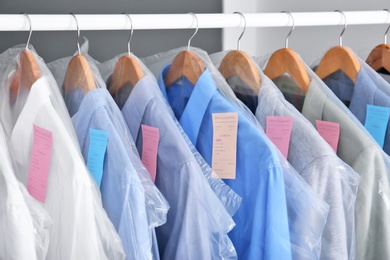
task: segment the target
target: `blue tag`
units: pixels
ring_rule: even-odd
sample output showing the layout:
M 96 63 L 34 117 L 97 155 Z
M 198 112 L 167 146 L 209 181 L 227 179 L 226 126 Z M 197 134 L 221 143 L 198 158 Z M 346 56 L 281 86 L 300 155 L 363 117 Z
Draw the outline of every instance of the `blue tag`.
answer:
M 383 148 L 388 122 L 390 114 L 390 108 L 372 105 L 367 105 L 367 109 L 366 120 L 364 126 L 381 147 Z
M 107 146 L 108 137 L 108 133 L 106 131 L 98 130 L 90 128 L 90 142 L 89 146 L 88 155 L 87 167 L 100 188 L 103 172 L 103 168 L 104 158 Z

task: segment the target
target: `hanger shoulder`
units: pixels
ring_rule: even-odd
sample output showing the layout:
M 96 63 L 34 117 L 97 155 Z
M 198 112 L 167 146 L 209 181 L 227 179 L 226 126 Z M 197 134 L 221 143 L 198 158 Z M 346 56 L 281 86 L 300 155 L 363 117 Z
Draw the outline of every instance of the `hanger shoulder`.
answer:
M 23 86 L 27 86 L 29 88 L 39 79 L 40 75 L 40 71 L 38 63 L 34 55 L 31 51 L 27 50 L 23 50 L 20 54 L 19 60 L 20 58 L 21 73 L 20 80 Z
M 377 46 L 372 50 L 367 58 L 366 63 L 370 66 L 376 71 L 381 70 L 379 69 L 383 68 L 387 71 L 390 72 L 390 45 L 388 44 L 381 44 Z
M 171 65 L 165 77 L 164 81 L 166 86 L 168 87 L 178 79 L 184 76 L 194 85 L 195 85 L 197 81 L 202 74 L 205 69 L 205 65 L 198 55 L 192 52 L 188 51 L 182 51 L 176 56 Z
M 292 50 L 288 48 L 279 49 L 279 50 L 272 54 L 264 70 L 264 72 L 270 79 L 274 79 L 284 74 L 284 73 L 288 73 L 292 78 L 305 93 L 307 93 L 310 83 L 310 78 L 302 61 L 296 53 Z
M 236 75 L 242 80 L 257 94 L 259 90 L 261 81 L 259 73 L 254 63 L 251 59 L 244 51 L 235 50 L 228 53 L 223 59 L 219 67 L 219 70 L 226 80 Z
M 76 87 L 81 87 L 84 91 L 86 93 L 96 88 L 96 86 L 91 68 L 90 67 L 86 58 L 82 55 L 75 55 L 69 62 L 64 81 L 64 88 L 65 92 L 69 92 Z
M 129 82 L 133 88 L 137 83 L 144 75 L 141 66 L 137 60 L 129 55 L 125 55 L 120 58 L 117 62 L 114 69 L 109 85 L 110 93 L 112 94 L 116 93 Z
M 330 49 L 324 56 L 320 62 L 316 70 L 316 74 L 322 79 L 330 75 L 338 70 L 342 70 L 354 83 L 361 68 L 361 65 L 359 61 L 356 57 L 349 49 L 342 46 L 337 46 Z
M 30 89 L 35 82 L 39 79 L 40 75 L 40 71 L 38 63 L 34 55 L 31 51 L 27 50 L 22 50 L 19 55 L 19 62 L 17 66 L 15 75 L 13 78 L 10 89 L 11 89 L 11 96 L 14 101 L 18 95 L 19 87 L 20 86 Z

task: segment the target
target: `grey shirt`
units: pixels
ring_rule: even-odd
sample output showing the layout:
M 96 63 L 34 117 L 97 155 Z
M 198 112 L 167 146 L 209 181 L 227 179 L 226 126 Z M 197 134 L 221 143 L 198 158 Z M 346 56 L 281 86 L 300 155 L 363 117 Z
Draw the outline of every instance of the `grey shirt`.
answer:
M 319 78 L 311 73 L 312 80 L 305 97 L 302 110 L 302 114 L 315 126 L 315 120 L 321 120 L 335 122 L 340 125 L 340 136 L 337 154 L 343 161 L 349 165 L 360 175 L 361 179 L 357 196 L 355 213 L 356 247 L 356 253 L 357 259 L 390 259 L 390 247 L 387 245 L 390 240 L 390 203 L 389 196 L 390 192 L 389 179 L 389 175 L 390 165 L 389 158 L 382 150 L 360 123 Z
M 356 195 L 360 177 L 353 169 L 340 160 L 332 149 L 321 137 L 316 130 L 283 96 L 283 95 L 271 81 L 262 75 L 262 83 L 257 97 L 252 91 L 254 97 L 258 99 L 258 105 L 256 111 L 256 116 L 263 128 L 266 129 L 266 120 L 267 116 L 290 116 L 293 120 L 293 125 L 289 147 L 288 160 L 291 164 L 320 197 L 328 203 L 330 208 L 327 221 L 322 238 L 321 259 L 351 259 L 355 257 L 355 232 L 354 228 L 355 220 L 354 214 Z M 242 88 L 248 88 L 243 81 L 236 77 L 232 77 L 227 81 L 235 92 L 243 93 Z M 247 101 L 253 98 L 246 98 Z

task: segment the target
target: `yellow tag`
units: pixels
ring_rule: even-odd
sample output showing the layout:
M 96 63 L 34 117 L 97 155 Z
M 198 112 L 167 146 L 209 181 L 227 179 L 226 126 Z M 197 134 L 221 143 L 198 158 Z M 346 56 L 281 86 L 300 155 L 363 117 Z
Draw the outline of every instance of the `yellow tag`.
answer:
M 221 179 L 236 179 L 236 160 L 237 140 L 238 118 L 238 113 L 234 112 L 234 113 L 212 113 L 213 121 L 213 140 L 212 163 L 212 168 Z

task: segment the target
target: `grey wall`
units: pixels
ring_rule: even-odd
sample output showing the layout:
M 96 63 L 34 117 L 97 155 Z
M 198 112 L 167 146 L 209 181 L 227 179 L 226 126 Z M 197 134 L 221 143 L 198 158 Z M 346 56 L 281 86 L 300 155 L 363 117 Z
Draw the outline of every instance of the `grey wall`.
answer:
M 32 14 L 67 14 L 71 12 L 78 14 L 119 14 L 125 12 L 132 14 L 181 13 L 193 12 L 198 13 L 219 13 L 223 10 L 221 1 L 199 0 L 0 0 L 0 14 L 17 14 L 21 12 Z M 136 30 L 132 40 L 132 52 L 139 57 L 143 57 L 174 48 L 186 45 L 189 37 L 193 34 L 193 30 Z M 76 49 L 76 32 L 33 32 L 31 42 L 39 54 L 47 62 L 66 56 L 71 56 Z M 90 44 L 90 55 L 96 59 L 102 61 L 109 59 L 127 50 L 127 40 L 129 32 L 125 31 L 101 31 L 95 32 L 81 31 L 82 36 L 88 37 Z M 221 29 L 201 29 L 191 42 L 192 46 L 199 47 L 211 53 L 221 50 Z M 28 32 L 0 32 L 0 52 L 17 44 L 26 43 Z
M 258 6 L 258 12 L 279 12 L 283 10 L 294 12 L 301 12 L 332 11 L 337 10 L 350 11 L 381 10 L 385 8 L 390 8 L 390 0 L 296 0 L 292 1 L 280 0 L 262 1 L 263 3 Z M 344 26 L 324 26 L 316 27 L 296 28 L 292 34 L 289 40 L 290 47 L 300 54 L 307 63 L 316 63 L 328 49 L 338 44 L 339 36 Z M 365 60 L 372 49 L 383 41 L 383 35 L 387 27 L 386 25 L 350 25 L 346 30 L 343 37 L 343 44 L 349 47 L 358 55 Z M 258 30 L 257 38 L 258 48 L 258 53 L 266 53 L 275 51 L 277 49 L 284 47 L 284 40 L 289 30 L 288 28 L 263 28 Z
M 267 13 L 284 11 L 297 12 L 309 12 L 332 11 L 336 10 L 349 11 L 381 10 L 385 8 L 390 9 L 390 0 L 239 0 L 224 0 L 223 10 L 228 13 L 232 13 L 234 11 Z M 314 27 L 296 27 L 289 40 L 289 47 L 298 53 L 309 64 L 319 60 L 328 49 L 338 44 L 339 35 L 343 27 L 341 26 L 322 26 Z M 242 49 L 252 55 L 261 56 L 270 54 L 280 48 L 284 47 L 285 38 L 290 28 L 248 28 L 241 42 Z M 383 35 L 387 27 L 386 25 L 354 25 L 347 28 L 343 37 L 343 44 L 349 47 L 364 60 L 371 50 L 383 41 Z M 241 30 L 224 29 L 223 48 L 230 49 L 235 48 L 235 42 Z

